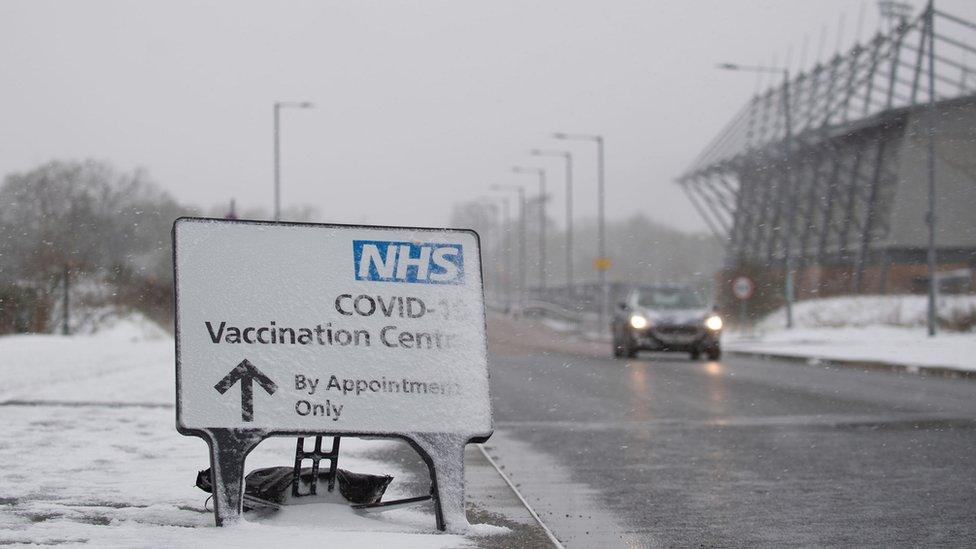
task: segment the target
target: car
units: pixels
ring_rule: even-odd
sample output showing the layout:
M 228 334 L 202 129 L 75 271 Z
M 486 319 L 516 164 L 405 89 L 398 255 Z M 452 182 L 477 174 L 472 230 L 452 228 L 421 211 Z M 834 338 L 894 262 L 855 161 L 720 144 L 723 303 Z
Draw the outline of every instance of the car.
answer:
M 640 286 L 628 293 L 625 300 L 618 304 L 611 322 L 611 329 L 613 344 L 613 355 L 618 358 L 634 358 L 639 351 L 687 352 L 693 360 L 698 360 L 703 353 L 709 360 L 718 360 L 721 355 L 720 337 L 724 322 L 714 308 L 710 308 L 697 292 L 690 288 L 681 286 Z

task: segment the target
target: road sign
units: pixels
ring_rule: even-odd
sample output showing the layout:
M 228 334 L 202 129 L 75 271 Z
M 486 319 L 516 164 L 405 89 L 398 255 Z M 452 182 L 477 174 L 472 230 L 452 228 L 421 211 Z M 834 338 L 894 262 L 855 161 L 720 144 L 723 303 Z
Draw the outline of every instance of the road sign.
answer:
M 744 276 L 738 276 L 733 280 L 732 287 L 732 291 L 735 298 L 741 300 L 748 300 L 753 296 L 755 289 L 755 285 L 751 278 Z
M 610 270 L 612 266 L 612 262 L 610 258 L 606 257 L 599 257 L 594 260 L 594 266 L 596 270 L 602 271 L 606 271 Z
M 220 476 L 222 458 L 228 484 L 234 485 L 243 463 L 218 454 L 245 453 L 267 435 L 322 435 L 399 436 L 409 440 L 436 470 L 438 491 L 461 489 L 463 467 L 450 460 L 461 459 L 464 443 L 487 440 L 492 431 L 479 242 L 475 232 L 458 230 L 302 224 L 184 218 L 174 224 L 174 260 L 176 291 L 177 423 L 180 433 L 204 437 L 211 442 L 214 477 Z M 438 494 L 438 522 L 440 527 L 463 513 L 463 496 Z M 217 503 L 217 524 L 240 515 L 240 501 L 232 497 Z

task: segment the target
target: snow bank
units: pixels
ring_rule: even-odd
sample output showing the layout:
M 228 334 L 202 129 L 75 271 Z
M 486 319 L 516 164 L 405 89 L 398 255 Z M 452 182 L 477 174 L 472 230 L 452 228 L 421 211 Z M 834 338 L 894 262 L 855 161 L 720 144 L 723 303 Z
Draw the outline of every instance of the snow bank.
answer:
M 213 528 L 213 515 L 204 505 L 207 495 L 193 485 L 196 472 L 210 466 L 205 442 L 177 434 L 174 424 L 174 341 L 169 335 L 143 318 L 128 315 L 88 336 L 24 335 L 0 337 L 0 372 L 5 380 L 0 386 L 0 412 L 4 421 L 4 436 L 0 441 L 0 545 L 35 544 L 98 547 L 274 547 L 284 543 L 297 546 L 335 545 L 341 547 L 459 547 L 474 543 L 472 537 L 436 533 L 432 512 L 422 507 L 361 514 L 342 504 L 291 506 L 269 517 L 248 516 L 248 521 L 227 529 Z M 356 472 L 393 474 L 396 479 L 386 492 L 389 499 L 417 495 L 399 487 L 412 476 L 399 465 L 370 458 L 399 442 L 344 438 L 339 466 Z M 295 439 L 275 438 L 264 441 L 247 459 L 247 469 L 292 464 Z M 469 536 L 491 535 L 496 530 L 479 526 Z
M 167 336 L 168 332 L 137 309 L 120 304 L 119 289 L 116 284 L 98 275 L 75 273 L 72 277 L 70 286 L 69 313 L 68 319 L 70 333 L 80 335 L 89 335 L 109 331 L 126 331 L 125 336 L 154 339 Z M 61 334 L 64 316 L 64 305 L 61 295 L 63 288 L 57 288 L 52 296 L 50 315 L 46 332 L 53 334 Z
M 171 339 L 170 334 L 161 326 L 138 311 L 121 311 L 115 307 L 102 307 L 95 310 L 89 310 L 86 316 L 86 322 L 77 324 L 71 332 L 75 335 L 97 335 L 107 339 L 134 341 L 141 341 Z
M 927 309 L 927 296 L 899 295 L 895 296 L 853 296 L 801 301 L 794 306 L 794 330 L 785 330 L 785 312 L 780 310 L 763 319 L 753 330 L 743 333 L 729 332 L 723 343 L 727 350 L 819 359 L 884 363 L 904 366 L 910 369 L 932 367 L 976 371 L 976 334 L 941 331 L 936 338 L 929 338 L 925 330 Z M 976 296 L 941 296 L 938 305 L 939 318 L 954 319 L 963 315 L 976 314 Z
M 757 334 L 753 336 L 733 336 L 726 338 L 724 345 L 727 350 L 819 359 L 885 363 L 905 366 L 909 368 L 939 367 L 970 371 L 976 371 L 976 334 L 940 333 L 936 338 L 928 338 L 924 329 L 881 326 L 862 326 L 841 328 L 799 328 L 792 330 L 784 329 Z
M 846 296 L 798 301 L 794 306 L 793 310 L 795 326 L 799 328 L 821 328 L 879 326 L 920 327 L 926 325 L 927 311 L 927 295 L 866 295 L 864 296 Z M 976 295 L 946 295 L 938 297 L 937 310 L 940 319 L 950 321 L 965 315 L 976 315 Z M 777 330 L 785 325 L 785 311 L 780 309 L 761 320 L 755 328 L 759 331 Z

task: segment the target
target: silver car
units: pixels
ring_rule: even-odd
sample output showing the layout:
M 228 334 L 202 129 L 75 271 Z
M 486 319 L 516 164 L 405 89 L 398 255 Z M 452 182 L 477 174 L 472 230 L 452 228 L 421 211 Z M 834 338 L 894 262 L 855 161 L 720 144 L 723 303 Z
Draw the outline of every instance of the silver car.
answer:
M 703 353 L 711 360 L 717 360 L 721 355 L 720 337 L 723 326 L 722 318 L 692 289 L 679 286 L 644 286 L 632 290 L 623 302 L 619 303 L 611 323 L 614 357 L 634 358 L 640 350 L 689 353 L 692 359 L 699 359 Z

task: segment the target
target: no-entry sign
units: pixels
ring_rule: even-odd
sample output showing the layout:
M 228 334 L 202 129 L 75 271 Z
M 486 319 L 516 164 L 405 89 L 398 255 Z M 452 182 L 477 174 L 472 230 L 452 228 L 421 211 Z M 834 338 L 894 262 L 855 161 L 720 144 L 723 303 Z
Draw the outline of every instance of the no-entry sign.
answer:
M 205 437 L 215 446 L 234 446 L 245 454 L 265 436 L 280 434 L 331 434 L 399 436 L 410 440 L 434 467 L 442 453 L 454 460 L 465 443 L 487 439 L 492 430 L 479 243 L 475 232 L 454 230 L 276 223 L 184 218 L 174 224 L 174 258 L 176 289 L 177 423 L 181 433 Z

